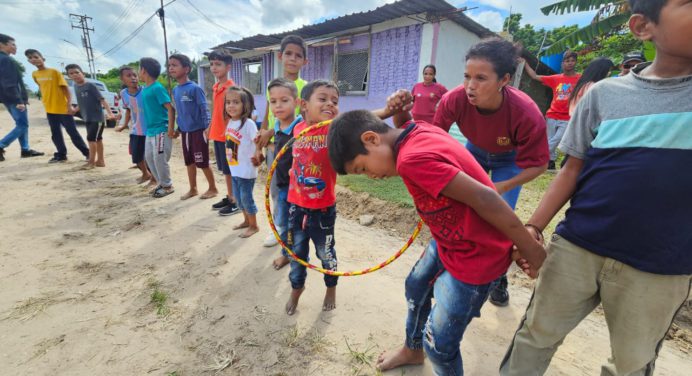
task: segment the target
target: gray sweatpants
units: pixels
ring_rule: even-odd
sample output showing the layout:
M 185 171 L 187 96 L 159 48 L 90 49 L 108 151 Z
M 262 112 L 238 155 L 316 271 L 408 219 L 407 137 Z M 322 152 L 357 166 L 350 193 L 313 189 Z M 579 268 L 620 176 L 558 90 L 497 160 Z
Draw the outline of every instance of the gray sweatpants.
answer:
M 145 159 L 150 170 L 160 186 L 164 187 L 168 187 L 172 186 L 172 182 L 169 165 L 168 163 L 171 157 L 172 147 L 172 140 L 165 131 L 155 136 L 146 136 L 145 153 Z
M 548 143 L 550 156 L 550 160 L 554 162 L 557 158 L 557 147 L 562 139 L 569 121 L 546 118 L 546 126 Z

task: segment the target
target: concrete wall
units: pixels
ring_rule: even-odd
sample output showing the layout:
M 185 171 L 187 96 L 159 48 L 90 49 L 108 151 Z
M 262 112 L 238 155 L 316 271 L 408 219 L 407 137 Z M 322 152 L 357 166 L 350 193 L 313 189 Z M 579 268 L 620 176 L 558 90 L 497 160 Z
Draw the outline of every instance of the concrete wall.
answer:
M 450 89 L 459 85 L 463 82 L 465 67 L 465 56 L 470 47 L 479 42 L 481 38 L 450 20 L 440 22 L 440 26 L 435 64 L 437 69 L 437 81 Z M 419 72 L 419 81 L 422 81 L 422 67 L 431 62 L 423 63 L 424 59 L 422 57 Z

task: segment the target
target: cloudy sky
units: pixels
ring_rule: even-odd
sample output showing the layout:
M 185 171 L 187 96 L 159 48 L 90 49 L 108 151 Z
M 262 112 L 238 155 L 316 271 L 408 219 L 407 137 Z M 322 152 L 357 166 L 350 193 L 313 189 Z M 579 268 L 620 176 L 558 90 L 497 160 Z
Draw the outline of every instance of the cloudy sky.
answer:
M 29 72 L 33 68 L 24 60 L 23 51 L 27 48 L 39 49 L 47 59 L 47 65 L 60 68 L 62 64 L 77 63 L 87 68 L 84 50 L 81 46 L 81 31 L 71 28 L 69 13 L 85 14 L 91 17 L 94 30 L 91 37 L 97 69 L 103 72 L 145 56 L 159 57 L 164 55 L 162 28 L 157 16 L 142 25 L 159 7 L 159 0 L 0 0 L 4 20 L 0 32 L 15 37 L 18 47 L 18 60 L 25 62 Z M 261 33 L 268 34 L 289 30 L 349 13 L 370 10 L 395 0 L 175 0 L 165 8 L 169 50 L 174 49 L 196 58 L 211 47 L 227 41 Z M 503 20 L 510 12 L 523 14 L 523 22 L 550 29 L 559 25 L 586 24 L 593 17 L 592 13 L 559 16 L 544 16 L 538 9 L 557 0 L 472 0 L 447 0 L 457 7 L 469 7 L 468 15 L 491 30 L 501 30 Z M 28 74 L 25 80 L 31 87 L 36 87 Z

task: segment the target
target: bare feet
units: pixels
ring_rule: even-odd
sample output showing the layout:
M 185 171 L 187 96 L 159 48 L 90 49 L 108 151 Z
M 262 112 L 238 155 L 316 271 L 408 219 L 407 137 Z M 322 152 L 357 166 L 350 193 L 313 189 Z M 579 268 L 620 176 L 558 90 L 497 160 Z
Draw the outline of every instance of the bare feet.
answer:
M 279 270 L 285 266 L 286 265 L 290 263 L 290 262 L 289 258 L 282 255 L 274 259 L 274 260 L 272 264 L 275 270 Z
M 149 182 L 146 187 L 146 188 L 150 188 L 157 187 L 158 185 L 157 181 L 153 177 L 151 178 L 150 178 Z
M 207 191 L 198 198 L 203 199 L 207 199 L 215 197 L 218 193 L 219 192 L 215 189 L 210 189 Z
M 233 230 L 237 230 L 247 228 L 249 227 L 249 223 L 246 221 L 245 221 L 240 224 L 237 225 L 232 228 Z
M 95 167 L 95 165 L 90 163 L 86 163 L 79 168 L 82 170 L 87 170 L 94 169 Z
M 411 349 L 405 346 L 403 346 L 397 349 L 386 351 L 380 354 L 376 364 L 376 370 L 384 371 L 406 365 L 419 365 L 424 363 L 424 353 L 422 349 Z
M 304 292 L 305 288 L 303 287 L 304 288 L 296 289 L 292 289 L 288 302 L 287 302 L 285 307 L 287 315 L 292 315 L 295 313 L 299 299 L 302 293 Z
M 259 232 L 259 228 L 256 226 L 248 226 L 246 230 L 238 236 L 241 238 L 247 238 L 253 235 L 258 232 Z
M 97 167 L 104 167 L 106 166 L 105 163 L 106 162 L 96 162 L 95 165 Z
M 336 288 L 335 286 L 333 287 L 328 287 L 325 294 L 322 310 L 325 311 L 330 311 L 335 309 L 336 307 Z
M 137 177 L 136 182 L 137 184 L 141 184 L 150 180 L 151 178 L 151 176 L 142 176 L 138 178 Z
M 186 200 L 192 197 L 197 195 L 198 193 L 196 189 L 192 189 L 180 197 L 181 200 Z

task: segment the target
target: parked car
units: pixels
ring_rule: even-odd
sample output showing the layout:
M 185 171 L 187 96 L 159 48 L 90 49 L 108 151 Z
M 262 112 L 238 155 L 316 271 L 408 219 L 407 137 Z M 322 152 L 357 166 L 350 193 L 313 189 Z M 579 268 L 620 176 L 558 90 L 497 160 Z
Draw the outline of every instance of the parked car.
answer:
M 109 105 L 111 111 L 116 118 L 115 120 L 106 120 L 106 126 L 110 128 L 114 127 L 121 116 L 121 112 L 119 106 L 120 98 L 118 94 L 109 91 L 104 83 L 98 80 L 86 78 L 87 81 L 95 85 L 101 93 L 104 98 Z M 73 106 L 77 106 L 77 102 L 75 93 L 73 80 L 65 76 L 65 79 L 68 83 L 71 96 L 71 102 Z M 74 115 L 81 118 L 81 114 L 78 112 Z

